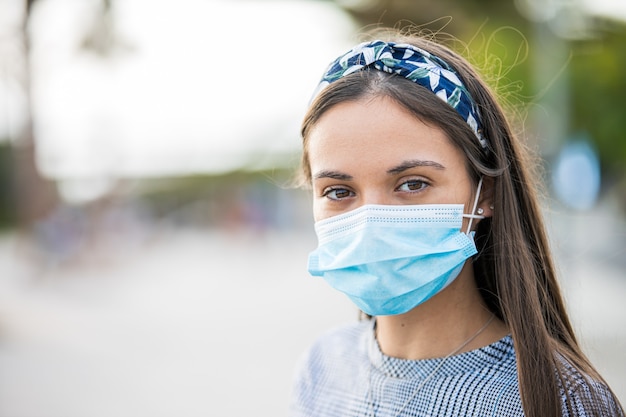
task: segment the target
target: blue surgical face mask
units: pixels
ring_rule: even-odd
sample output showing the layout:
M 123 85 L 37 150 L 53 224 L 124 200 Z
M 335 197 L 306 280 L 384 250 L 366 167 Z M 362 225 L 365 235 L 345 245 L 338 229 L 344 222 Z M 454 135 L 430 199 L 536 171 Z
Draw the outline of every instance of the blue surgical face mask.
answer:
M 463 218 L 483 218 L 476 215 L 463 213 L 463 204 L 443 204 L 439 205 L 364 205 L 353 211 L 316 222 L 315 227 L 319 242 L 318 248 L 309 255 L 308 270 L 313 276 L 321 276 L 334 288 L 344 293 L 364 312 L 373 316 L 402 314 L 424 302 L 442 290 L 458 276 L 466 260 L 477 252 L 469 225 L 465 234 L 461 230 Z

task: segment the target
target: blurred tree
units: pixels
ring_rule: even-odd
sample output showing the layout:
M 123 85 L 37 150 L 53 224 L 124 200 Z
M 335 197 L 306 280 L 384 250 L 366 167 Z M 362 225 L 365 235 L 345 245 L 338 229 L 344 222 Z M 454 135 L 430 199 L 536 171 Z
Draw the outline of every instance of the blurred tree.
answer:
M 20 81 L 27 101 L 25 123 L 23 128 L 18 137 L 12 140 L 10 163 L 13 168 L 13 184 L 15 208 L 19 226 L 28 229 L 37 221 L 43 218 L 56 206 L 58 199 L 55 186 L 52 181 L 43 178 L 37 167 L 34 132 L 31 108 L 31 98 L 30 47 L 31 43 L 29 31 L 30 20 L 36 0 L 26 0 L 24 4 L 25 9 L 21 33 L 22 47 L 22 65 Z
M 621 183 L 622 198 L 626 207 L 626 105 L 623 100 L 626 89 L 626 80 L 624 73 L 626 66 L 626 25 L 614 23 L 606 26 L 601 37 L 574 43 L 571 67 L 571 93 L 572 131 L 585 131 L 592 137 L 600 155 L 605 177 L 609 177 L 611 181 Z
M 30 34 L 33 11 L 39 0 L 25 0 L 21 34 L 22 52 L 22 67 L 20 71 L 20 83 L 27 101 L 25 123 L 23 128 L 18 137 L 13 138 L 10 155 L 6 157 L 6 166 L 12 167 L 12 176 L 13 184 L 10 188 L 14 191 L 12 200 L 15 216 L 6 215 L 6 219 L 16 219 L 20 227 L 27 230 L 35 223 L 45 218 L 52 212 L 59 202 L 59 196 L 54 182 L 42 176 L 37 166 L 36 140 L 34 136 L 32 106 L 30 62 L 31 46 L 31 39 Z M 92 24 L 84 38 L 81 46 L 83 50 L 90 51 L 105 57 L 110 53 L 116 43 L 111 12 L 112 4 L 111 0 L 101 0 L 95 14 Z M 7 207 L 7 214 L 11 209 Z
M 526 21 L 517 13 L 512 0 L 507 1 L 489 0 L 388 0 L 336 0 L 336 3 L 350 13 L 364 28 L 368 28 L 380 26 L 389 27 L 405 26 L 410 23 L 435 32 L 444 31 L 457 36 L 466 35 L 470 32 L 475 32 L 477 26 L 492 21 L 497 22 L 500 26 L 513 24 L 517 27 L 525 25 Z
M 13 171 L 12 150 L 8 142 L 0 142 L 0 230 L 14 225 L 17 219 L 17 214 L 14 202 Z

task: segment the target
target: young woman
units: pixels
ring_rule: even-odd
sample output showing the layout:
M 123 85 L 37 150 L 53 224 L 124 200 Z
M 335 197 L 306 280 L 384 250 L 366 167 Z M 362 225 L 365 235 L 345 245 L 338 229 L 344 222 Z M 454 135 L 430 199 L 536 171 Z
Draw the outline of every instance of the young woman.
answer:
M 315 226 L 320 245 L 309 257 L 308 270 L 345 294 L 366 314 L 368 319 L 328 332 L 313 345 L 298 368 L 291 411 L 291 416 L 555 416 L 624 416 L 623 409 L 610 389 L 580 350 L 563 304 L 543 223 L 528 159 L 492 93 L 466 61 L 446 47 L 423 38 L 405 38 L 396 34 L 393 38 L 362 43 L 335 60 L 327 70 L 303 122 L 303 174 L 312 189 Z

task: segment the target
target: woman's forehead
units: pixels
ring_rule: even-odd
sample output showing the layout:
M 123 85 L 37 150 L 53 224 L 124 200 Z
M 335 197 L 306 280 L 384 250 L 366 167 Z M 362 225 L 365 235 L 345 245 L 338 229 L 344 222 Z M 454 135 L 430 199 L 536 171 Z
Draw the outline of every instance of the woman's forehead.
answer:
M 392 100 L 376 99 L 341 103 L 329 109 L 310 130 L 308 140 L 308 152 L 312 173 L 317 170 L 335 169 L 340 165 L 381 162 L 393 167 L 405 160 L 419 160 L 432 161 L 444 166 L 464 163 L 464 156 L 451 142 L 440 128 L 424 123 Z

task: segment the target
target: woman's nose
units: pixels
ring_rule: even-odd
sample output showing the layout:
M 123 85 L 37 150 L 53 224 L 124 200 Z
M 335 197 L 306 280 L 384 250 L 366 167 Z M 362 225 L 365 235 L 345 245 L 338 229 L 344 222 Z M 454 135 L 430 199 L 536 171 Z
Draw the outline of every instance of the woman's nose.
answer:
M 398 204 L 393 201 L 393 197 L 388 193 L 381 190 L 367 190 L 362 193 L 363 198 L 362 199 L 362 205 L 370 204 L 383 205 L 389 205 Z

